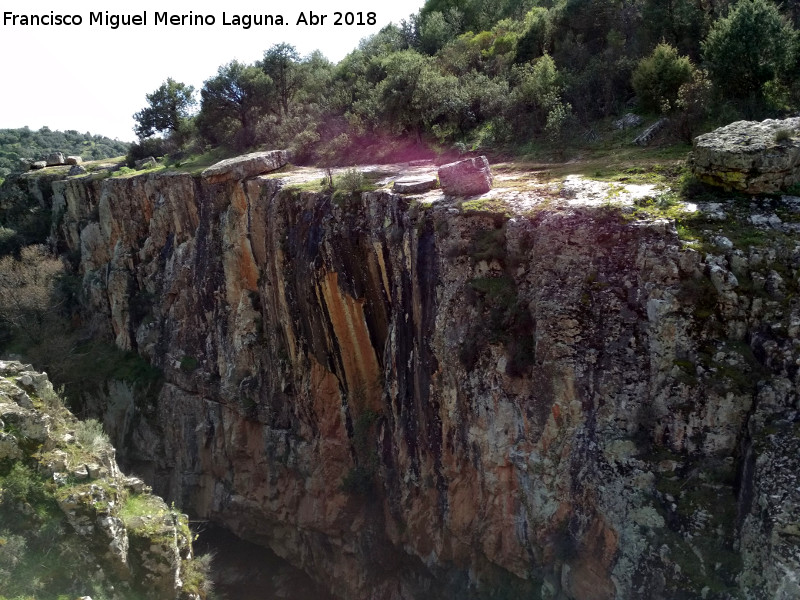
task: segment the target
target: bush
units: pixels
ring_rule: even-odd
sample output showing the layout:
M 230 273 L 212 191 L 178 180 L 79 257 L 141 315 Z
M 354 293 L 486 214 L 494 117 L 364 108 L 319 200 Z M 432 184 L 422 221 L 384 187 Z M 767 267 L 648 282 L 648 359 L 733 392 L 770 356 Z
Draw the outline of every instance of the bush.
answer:
M 336 183 L 337 188 L 353 193 L 361 191 L 365 185 L 365 178 L 363 173 L 356 169 L 351 168 L 339 177 Z
M 656 47 L 651 55 L 642 59 L 638 64 L 632 75 L 632 85 L 639 99 L 640 106 L 646 111 L 667 113 L 676 108 L 679 91 L 682 86 L 691 82 L 693 78 L 694 68 L 688 57 L 679 56 L 677 50 L 668 44 L 662 43 Z
M 51 336 L 60 326 L 57 312 L 60 302 L 57 293 L 57 277 L 64 270 L 61 261 L 51 256 L 45 247 L 36 245 L 22 248 L 19 259 L 9 255 L 0 258 L 0 324 L 16 335 L 21 335 L 35 342 L 42 341 Z
M 678 109 L 674 123 L 677 132 L 684 141 L 690 144 L 694 136 L 701 128 L 708 115 L 711 95 L 711 85 L 704 71 L 697 69 L 694 74 L 692 81 L 681 86 L 679 90 L 676 105 Z
M 16 505 L 27 504 L 41 509 L 49 507 L 53 501 L 52 495 L 48 490 L 44 480 L 32 469 L 22 463 L 16 462 L 5 477 L 0 477 L 0 505 L 4 512 L 8 510 L 14 511 Z
M 77 442 L 85 449 L 92 452 L 100 450 L 105 447 L 110 445 L 109 440 L 103 429 L 102 424 L 94 419 L 89 419 L 85 421 L 80 421 L 76 424 L 75 431 L 75 437 Z
M 149 156 L 158 157 L 163 156 L 174 149 L 174 144 L 171 144 L 169 140 L 157 137 L 152 137 L 140 141 L 140 142 L 132 144 L 126 156 L 126 161 L 129 167 L 133 167 L 136 160 L 140 160 Z
M 779 143 L 785 141 L 789 141 L 792 136 L 792 131 L 786 128 L 781 128 L 775 132 L 774 137 L 775 142 Z
M 202 599 L 211 597 L 214 589 L 214 583 L 211 577 L 212 565 L 214 558 L 213 554 L 208 553 L 185 560 L 182 563 L 181 576 L 184 582 L 184 592 L 191 594 L 197 595 Z

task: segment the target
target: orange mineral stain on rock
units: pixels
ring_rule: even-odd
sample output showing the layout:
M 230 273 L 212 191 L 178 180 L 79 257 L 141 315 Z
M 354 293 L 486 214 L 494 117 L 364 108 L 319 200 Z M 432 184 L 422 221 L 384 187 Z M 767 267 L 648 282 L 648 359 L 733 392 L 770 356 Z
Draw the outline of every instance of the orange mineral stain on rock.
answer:
M 368 409 L 379 411 L 380 407 L 381 388 L 379 384 L 380 367 L 369 334 L 364 313 L 364 300 L 353 298 L 341 291 L 338 284 L 338 275 L 335 271 L 323 275 L 319 285 L 332 325 L 344 371 L 351 404 L 355 402 L 354 408 L 359 412 Z
M 593 522 L 588 534 L 583 538 L 585 545 L 580 551 L 578 560 L 572 564 L 568 586 L 572 596 L 577 600 L 610 600 L 616 597 L 616 587 L 610 576 L 612 565 L 618 549 L 618 534 L 598 515 Z
M 239 263 L 241 279 L 244 287 L 252 292 L 258 290 L 258 281 L 259 271 L 254 259 L 249 239 L 243 238 L 239 250 Z

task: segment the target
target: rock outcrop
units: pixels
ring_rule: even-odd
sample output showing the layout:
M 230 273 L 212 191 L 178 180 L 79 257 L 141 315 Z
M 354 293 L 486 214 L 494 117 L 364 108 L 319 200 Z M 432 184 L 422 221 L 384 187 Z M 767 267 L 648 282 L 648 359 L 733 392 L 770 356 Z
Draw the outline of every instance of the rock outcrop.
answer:
M 800 183 L 800 117 L 781 120 L 767 120 L 760 122 L 738 121 L 694 139 L 692 169 L 696 177 L 705 182 L 729 190 L 736 190 L 751 194 L 778 193 Z
M 161 498 L 152 495 L 141 480 L 125 476 L 118 468 L 112 448 L 97 422 L 79 422 L 61 403 L 46 375 L 18 362 L 0 361 L 0 541 L 0 596 L 19 597 L 43 593 L 80 595 L 89 592 L 117 599 L 138 598 L 199 600 L 200 589 L 191 589 L 182 578 L 187 564 L 192 561 L 191 535 L 186 516 L 169 509 Z M 57 564 L 47 558 L 52 552 Z M 48 532 L 42 539 L 41 530 Z
M 263 152 L 256 152 L 221 161 L 204 170 L 201 175 L 210 183 L 221 183 L 227 181 L 238 181 L 278 169 L 286 164 L 290 158 L 290 152 L 286 150 L 274 150 Z
M 416 194 L 426 192 L 435 188 L 437 184 L 436 176 L 420 176 L 404 177 L 397 180 L 393 183 L 393 191 L 403 194 Z
M 800 258 L 789 221 L 752 220 L 733 206 L 706 206 L 715 241 L 699 251 L 665 219 L 636 220 L 609 207 L 609 201 L 535 203 L 532 197 L 505 204 L 496 195 L 467 202 L 440 195 L 415 200 L 384 190 L 337 197 L 290 188 L 279 176 L 194 177 L 186 173 L 54 182 L 53 202 L 60 242 L 80 256 L 85 318 L 122 348 L 133 350 L 164 371 L 165 383 L 155 400 L 116 407 L 108 414 L 125 445 L 125 461 L 168 499 L 278 553 L 322 581 L 340 597 L 388 599 L 481 595 L 589 600 L 695 597 L 760 599 L 790 592 L 800 572 L 796 557 L 797 455 L 800 314 L 794 302 Z
M 485 193 L 491 189 L 493 180 L 488 161 L 485 156 L 481 156 L 443 165 L 438 170 L 439 182 L 444 193 L 453 196 L 471 196 Z
M 666 117 L 662 117 L 648 127 L 639 135 L 633 140 L 633 143 L 640 146 L 647 146 L 663 128 L 667 125 L 669 121 Z
M 154 167 L 158 164 L 154 157 L 151 156 L 149 157 L 134 161 L 134 165 L 135 169 L 140 170 L 147 168 Z
M 66 160 L 64 154 L 60 152 L 54 152 L 49 154 L 46 158 L 46 162 L 47 166 L 58 166 L 66 164 Z

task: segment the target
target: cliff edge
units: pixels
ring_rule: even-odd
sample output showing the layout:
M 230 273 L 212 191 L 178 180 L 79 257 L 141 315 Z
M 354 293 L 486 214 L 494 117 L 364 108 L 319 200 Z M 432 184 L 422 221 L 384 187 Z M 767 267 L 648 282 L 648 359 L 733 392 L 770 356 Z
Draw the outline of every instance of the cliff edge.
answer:
M 666 190 L 568 179 L 524 186 L 514 174 L 496 173 L 493 191 L 473 198 L 451 198 L 436 190 L 413 196 L 390 192 L 392 179 L 417 172 L 408 164 L 388 173 L 373 168 L 375 189 L 364 193 L 320 188 L 325 172 L 308 169 L 215 182 L 188 174 L 154 174 L 112 179 L 74 178 L 51 184 L 55 236 L 78 259 L 83 317 L 95 332 L 142 356 L 165 373 L 158 397 L 106 409 L 127 463 L 170 500 L 272 550 L 301 567 L 342 598 L 536 597 L 584 600 L 674 598 L 788 598 L 799 593 L 797 443 L 800 344 L 798 200 L 766 197 L 758 202 L 708 199 L 691 206 Z

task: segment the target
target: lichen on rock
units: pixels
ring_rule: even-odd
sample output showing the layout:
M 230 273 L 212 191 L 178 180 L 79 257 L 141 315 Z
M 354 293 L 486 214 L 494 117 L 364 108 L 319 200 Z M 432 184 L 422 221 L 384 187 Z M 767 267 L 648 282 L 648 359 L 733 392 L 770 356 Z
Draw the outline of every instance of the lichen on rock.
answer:
M 124 476 L 116 465 L 115 452 L 96 421 L 80 422 L 65 408 L 45 374 L 34 371 L 30 365 L 0 360 L 0 555 L 0 596 L 17 597 L 39 594 L 99 595 L 120 600 L 137 598 L 199 600 L 204 583 L 195 581 L 189 590 L 182 580 L 182 572 L 193 559 L 187 516 L 169 508 L 138 479 Z M 141 505 L 145 498 L 145 509 L 132 517 L 130 505 L 136 501 Z
M 730 190 L 742 191 L 750 194 L 777 193 L 784 191 L 800 183 L 800 118 L 794 117 L 782 120 L 770 119 L 761 122 L 749 121 L 738 121 L 709 133 L 698 136 L 693 142 L 692 170 L 701 181 Z
M 620 186 L 568 179 L 545 200 L 521 190 L 507 203 L 498 185 L 478 202 L 432 192 L 413 198 L 382 189 L 343 199 L 287 185 L 282 174 L 216 182 L 182 173 L 54 184 L 65 214 L 57 232 L 65 246 L 81 253 L 82 314 L 94 327 L 163 370 L 165 384 L 146 406 L 108 411 L 113 430 L 159 493 L 300 565 L 340 597 L 458 597 L 500 591 L 513 597 L 592 598 L 763 597 L 789 584 L 797 571 L 793 560 L 794 480 L 768 468 L 772 461 L 796 471 L 796 457 L 782 453 L 796 421 L 800 313 L 794 305 L 800 263 L 790 202 L 764 198 L 757 211 L 747 203 L 706 203 L 690 218 L 702 239 L 683 240 L 671 219 L 643 216 L 637 209 L 655 199 L 619 193 Z M 129 525 L 146 529 L 162 521 L 133 520 Z M 320 170 L 297 175 L 319 182 Z M 789 499 L 785 510 L 769 496 Z

